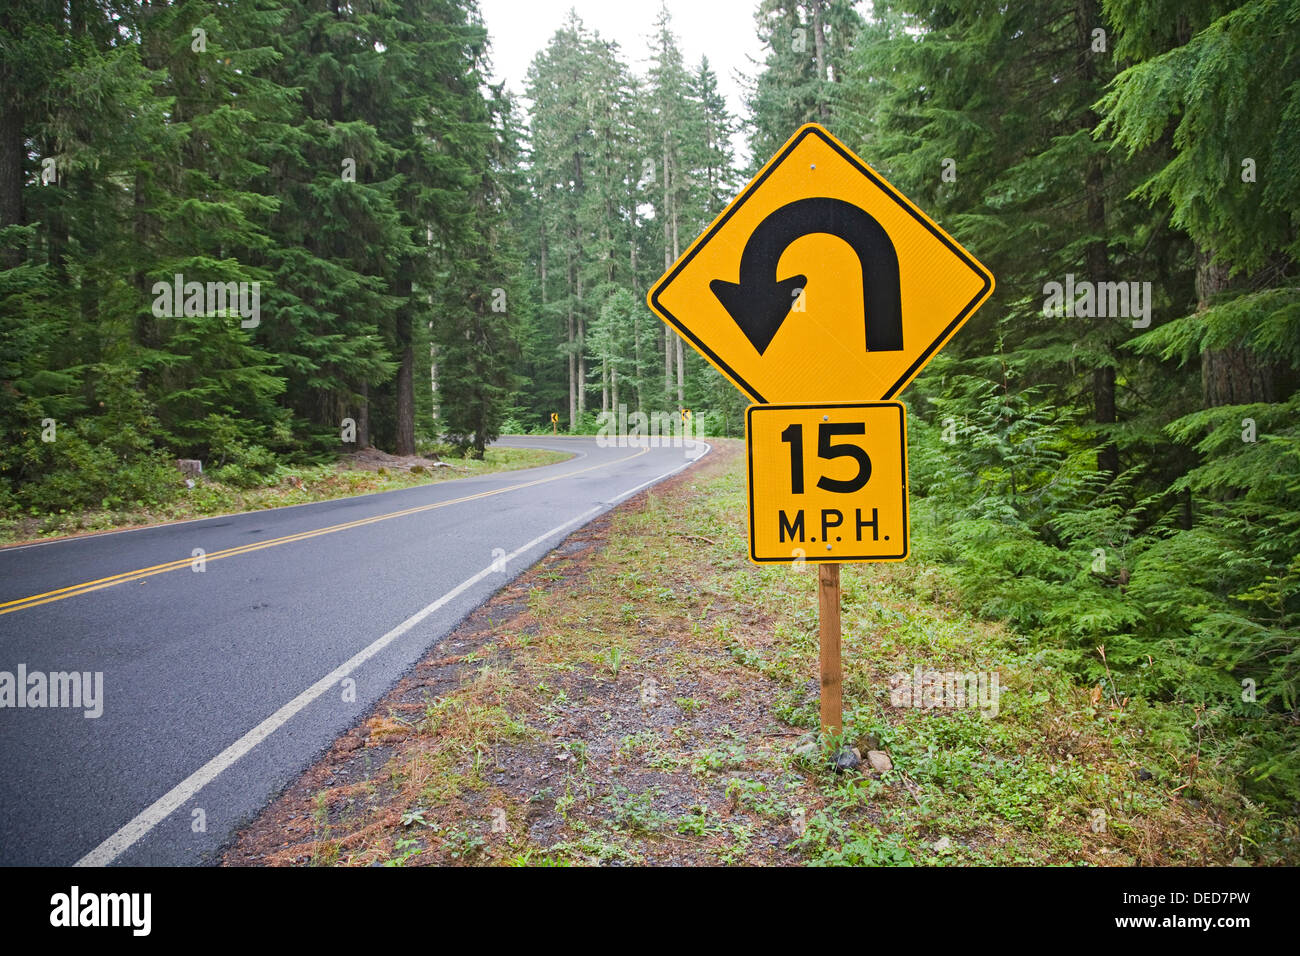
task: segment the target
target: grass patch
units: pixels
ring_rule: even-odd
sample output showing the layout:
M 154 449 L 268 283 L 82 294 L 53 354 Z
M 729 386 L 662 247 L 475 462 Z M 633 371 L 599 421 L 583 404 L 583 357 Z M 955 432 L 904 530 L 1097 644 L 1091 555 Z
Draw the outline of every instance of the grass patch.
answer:
M 812 567 L 755 566 L 746 560 L 743 445 L 720 440 L 719 450 L 694 468 L 594 523 L 475 613 L 436 655 L 452 654 L 457 663 L 437 671 L 437 696 L 416 731 L 396 739 L 386 765 L 394 781 L 331 820 L 328 844 L 303 841 L 257 858 L 258 862 L 360 864 L 401 858 L 404 865 L 724 864 L 763 865 L 1186 865 L 1297 863 L 1297 824 L 1247 800 L 1227 766 L 1196 759 L 1194 713 L 1174 704 L 1112 699 L 1077 684 L 1026 637 L 967 612 L 924 553 L 901 565 L 852 565 L 843 567 L 845 743 L 887 755 L 889 763 L 837 774 L 820 754 L 795 756 L 796 743 L 817 724 L 816 572 Z M 997 709 L 899 706 L 893 693 L 900 676 L 920 671 L 998 674 Z M 298 788 L 241 838 L 227 861 L 248 860 L 280 814 L 300 813 L 323 788 L 327 807 L 341 806 L 337 785 Z M 416 855 L 400 819 L 417 807 L 436 833 Z M 430 678 L 419 671 L 385 706 L 428 692 Z
M 443 457 L 446 468 L 416 465 L 411 470 L 381 467 L 377 470 L 347 468 L 347 462 L 301 467 L 280 466 L 264 485 L 252 488 L 236 487 L 202 476 L 193 489 L 185 489 L 167 503 L 149 507 L 138 501 L 135 507 L 36 514 L 0 514 L 0 546 L 80 534 L 116 530 L 166 522 L 217 516 L 376 493 L 497 472 L 544 466 L 571 458 L 571 454 L 543 449 L 490 446 L 482 460 Z

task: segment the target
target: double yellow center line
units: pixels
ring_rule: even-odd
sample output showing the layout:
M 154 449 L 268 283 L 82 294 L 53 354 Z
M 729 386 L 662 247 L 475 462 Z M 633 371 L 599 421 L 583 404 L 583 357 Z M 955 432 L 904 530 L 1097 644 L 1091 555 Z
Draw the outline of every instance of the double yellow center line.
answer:
M 207 562 L 240 555 L 388 520 L 420 513 L 535 486 L 571 477 L 637 457 L 650 451 L 648 446 L 630 455 L 559 475 L 534 480 L 459 498 L 429 504 L 227 549 L 203 555 L 202 560 Z M 34 595 L 0 604 L 0 615 L 6 614 L 69 598 L 175 570 L 192 566 L 196 557 L 186 557 L 156 565 L 126 572 Z

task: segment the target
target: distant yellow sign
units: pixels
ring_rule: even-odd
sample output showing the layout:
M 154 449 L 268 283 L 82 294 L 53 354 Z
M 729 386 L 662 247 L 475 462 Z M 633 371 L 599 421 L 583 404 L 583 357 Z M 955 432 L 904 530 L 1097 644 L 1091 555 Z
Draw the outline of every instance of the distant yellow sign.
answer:
M 811 123 L 801 128 L 647 294 L 649 306 L 755 402 L 844 402 L 894 398 L 993 291 L 993 275 L 935 223 L 821 126 Z
M 899 401 L 819 405 L 754 405 L 748 409 L 746 423 L 749 466 L 750 558 L 756 562 L 817 562 L 900 561 L 908 558 L 908 509 L 905 408 Z

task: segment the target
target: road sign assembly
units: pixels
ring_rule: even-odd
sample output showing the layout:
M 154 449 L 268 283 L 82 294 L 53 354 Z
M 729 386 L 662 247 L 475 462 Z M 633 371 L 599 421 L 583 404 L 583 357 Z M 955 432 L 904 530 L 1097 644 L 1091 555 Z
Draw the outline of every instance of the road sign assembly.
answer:
M 819 564 L 823 731 L 837 731 L 841 723 L 839 638 L 839 563 L 906 560 L 909 551 L 905 408 L 894 400 L 993 291 L 993 275 L 939 226 L 822 126 L 803 125 L 646 294 L 648 306 L 755 403 L 746 414 L 751 561 Z

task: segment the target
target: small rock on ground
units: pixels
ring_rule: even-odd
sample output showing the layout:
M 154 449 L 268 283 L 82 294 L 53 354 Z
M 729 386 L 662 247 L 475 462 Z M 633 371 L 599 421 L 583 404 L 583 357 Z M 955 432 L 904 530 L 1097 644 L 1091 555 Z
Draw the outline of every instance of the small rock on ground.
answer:
M 861 755 L 857 748 L 853 747 L 845 747 L 840 750 L 836 757 L 835 767 L 837 771 L 844 772 L 857 769 L 862 763 Z

